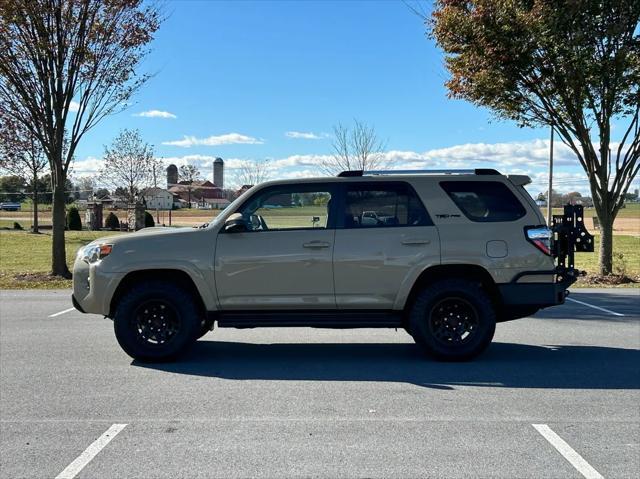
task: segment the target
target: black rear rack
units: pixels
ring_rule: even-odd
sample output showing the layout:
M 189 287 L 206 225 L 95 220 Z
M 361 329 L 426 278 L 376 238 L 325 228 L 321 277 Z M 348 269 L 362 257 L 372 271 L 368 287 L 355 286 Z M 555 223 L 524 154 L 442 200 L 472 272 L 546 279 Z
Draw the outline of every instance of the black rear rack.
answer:
M 583 205 L 564 205 L 564 214 L 560 215 L 553 215 L 551 229 L 553 234 L 551 242 L 551 254 L 556 258 L 558 267 L 558 273 L 571 276 L 576 276 L 582 273 L 575 270 L 575 262 L 574 258 L 575 252 L 594 252 L 594 238 L 586 229 L 584 224 Z

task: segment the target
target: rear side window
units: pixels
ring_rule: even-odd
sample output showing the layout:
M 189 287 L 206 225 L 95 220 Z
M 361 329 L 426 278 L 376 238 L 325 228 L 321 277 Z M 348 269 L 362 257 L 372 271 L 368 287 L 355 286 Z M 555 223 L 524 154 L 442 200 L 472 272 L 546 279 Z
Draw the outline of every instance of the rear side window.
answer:
M 520 202 L 506 185 L 500 182 L 492 181 L 444 181 L 439 184 L 469 220 L 480 222 L 493 222 L 514 221 L 524 216 L 526 211 Z
M 411 226 L 424 226 L 432 224 L 430 219 L 423 205 L 411 187 L 405 183 L 387 183 L 377 182 L 373 184 L 351 184 L 347 186 L 344 216 L 344 228 L 365 228 Z

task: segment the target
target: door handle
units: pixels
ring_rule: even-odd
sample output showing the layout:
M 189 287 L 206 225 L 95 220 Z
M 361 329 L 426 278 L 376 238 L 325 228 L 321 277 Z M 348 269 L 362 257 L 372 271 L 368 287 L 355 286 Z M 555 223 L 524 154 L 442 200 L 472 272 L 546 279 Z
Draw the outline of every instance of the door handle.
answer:
M 306 248 L 327 248 L 331 245 L 330 244 L 329 242 L 321 241 L 313 241 L 309 242 L 303 243 L 303 247 Z
M 430 244 L 431 241 L 428 239 L 421 239 L 415 238 L 413 239 L 405 239 L 400 242 L 404 245 L 423 245 Z

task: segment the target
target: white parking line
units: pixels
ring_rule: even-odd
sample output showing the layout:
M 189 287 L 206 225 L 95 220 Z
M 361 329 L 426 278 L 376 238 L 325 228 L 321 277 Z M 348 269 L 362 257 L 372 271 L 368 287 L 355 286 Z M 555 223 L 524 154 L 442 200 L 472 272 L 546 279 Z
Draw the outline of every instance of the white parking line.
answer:
M 125 428 L 127 424 L 113 424 L 110 428 L 97 439 L 79 456 L 60 473 L 55 479 L 73 479 L 98 453 L 121 431 Z
M 617 316 L 621 317 L 625 316 L 624 314 L 615 312 L 605 308 L 590 304 L 571 298 L 567 297 L 566 299 L 575 303 L 577 303 L 598 310 Z
M 546 424 L 531 424 L 566 460 L 572 464 L 575 469 L 588 479 L 603 479 L 603 476 L 597 471 L 593 467 Z
M 48 317 L 50 318 L 58 316 L 75 310 L 75 308 L 73 307 L 50 315 Z

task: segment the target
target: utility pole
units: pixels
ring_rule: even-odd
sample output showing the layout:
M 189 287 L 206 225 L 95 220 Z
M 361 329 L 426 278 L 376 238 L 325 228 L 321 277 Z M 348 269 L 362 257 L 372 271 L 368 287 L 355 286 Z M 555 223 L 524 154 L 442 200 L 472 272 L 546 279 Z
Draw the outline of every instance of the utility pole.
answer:
M 554 142 L 554 127 L 552 122 L 551 126 L 550 143 L 549 170 L 548 190 L 547 199 L 547 224 L 550 229 L 552 225 L 552 190 L 553 164 Z

